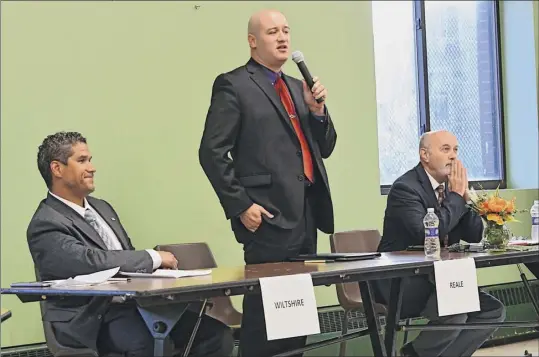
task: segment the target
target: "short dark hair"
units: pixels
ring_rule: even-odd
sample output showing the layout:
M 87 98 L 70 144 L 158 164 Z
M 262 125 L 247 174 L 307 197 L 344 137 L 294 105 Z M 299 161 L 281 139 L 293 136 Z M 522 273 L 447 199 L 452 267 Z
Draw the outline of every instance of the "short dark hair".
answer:
M 77 132 L 57 132 L 57 133 L 47 136 L 39 147 L 38 150 L 37 160 L 38 168 L 48 188 L 50 189 L 52 185 L 52 175 L 50 165 L 52 161 L 59 161 L 66 165 L 69 158 L 73 153 L 73 145 L 80 143 L 87 143 L 86 138 Z

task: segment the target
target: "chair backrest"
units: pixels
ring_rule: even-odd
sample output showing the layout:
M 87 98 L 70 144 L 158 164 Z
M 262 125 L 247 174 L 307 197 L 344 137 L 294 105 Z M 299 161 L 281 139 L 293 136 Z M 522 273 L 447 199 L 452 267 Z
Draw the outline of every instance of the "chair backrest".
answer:
M 381 239 L 381 235 L 377 229 L 371 229 L 367 230 L 357 230 L 334 233 L 331 238 L 331 250 L 338 253 L 367 253 L 376 252 Z
M 173 254 L 178 261 L 178 269 L 186 270 L 199 269 L 209 269 L 218 267 L 207 243 L 203 242 L 195 243 L 173 244 L 155 246 L 155 250 L 162 251 L 167 251 Z M 241 324 L 242 314 L 236 310 L 232 304 L 230 297 L 226 296 L 211 298 L 209 308 L 205 314 L 222 322 L 231 327 L 239 327 Z
M 173 254 L 178 261 L 178 269 L 186 270 L 199 269 L 209 269 L 217 267 L 217 265 L 213 255 L 207 243 L 203 242 L 198 243 L 187 243 L 177 244 L 159 245 L 155 247 L 155 250 L 162 251 L 167 251 Z
M 330 237 L 330 245 L 332 253 L 367 253 L 376 252 L 381 239 L 381 235 L 377 229 L 369 229 L 367 230 L 357 230 L 333 233 Z M 340 305 L 345 309 L 363 309 L 359 283 L 352 283 L 336 284 L 337 295 Z M 375 303 L 375 308 L 377 312 L 384 313 L 386 309 L 381 305 Z

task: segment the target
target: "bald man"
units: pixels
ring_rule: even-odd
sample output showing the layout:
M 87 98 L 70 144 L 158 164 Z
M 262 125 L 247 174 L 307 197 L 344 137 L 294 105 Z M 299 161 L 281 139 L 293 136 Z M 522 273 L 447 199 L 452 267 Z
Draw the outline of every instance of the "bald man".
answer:
M 312 90 L 303 82 L 283 73 L 282 68 L 290 54 L 290 27 L 284 15 L 278 11 L 264 10 L 253 15 L 249 20 L 247 37 L 251 57 L 246 64 L 231 71 L 217 76 L 213 85 L 211 100 L 199 149 L 199 161 L 216 194 L 238 242 L 243 245 L 245 263 L 254 264 L 284 261 L 299 254 L 317 252 L 317 228 L 326 233 L 332 233 L 334 228 L 333 209 L 328 180 L 323 160 L 332 154 L 337 136 L 324 100 L 319 103 L 315 99 L 327 97 L 327 90 L 315 76 Z M 243 316 L 240 349 L 242 357 L 261 357 L 304 346 L 306 337 L 267 341 L 261 296 L 249 294 L 243 299 Z
M 428 208 L 434 208 L 439 220 L 439 234 L 442 247 L 456 243 L 462 240 L 472 243 L 482 240 L 483 224 L 480 217 L 466 206 L 468 182 L 466 169 L 458 159 L 458 139 L 449 131 L 438 131 L 424 134 L 420 140 L 419 151 L 420 161 L 418 165 L 397 179 L 394 183 L 388 195 L 384 221 L 383 237 L 378 250 L 382 252 L 405 250 L 410 245 L 424 245 L 424 231 L 423 220 Z M 407 279 L 404 283 L 401 310 L 401 318 L 424 316 L 434 323 L 444 324 L 482 322 L 500 323 L 505 320 L 505 309 L 502 303 L 484 292 L 479 292 L 481 310 L 477 312 L 439 317 L 433 276 L 418 276 Z M 489 337 L 496 329 L 464 330 L 455 329 L 437 331 L 421 332 L 415 340 L 402 347 L 402 356 L 471 356 Z M 390 280 L 377 281 L 377 301 L 387 304 L 389 300 Z

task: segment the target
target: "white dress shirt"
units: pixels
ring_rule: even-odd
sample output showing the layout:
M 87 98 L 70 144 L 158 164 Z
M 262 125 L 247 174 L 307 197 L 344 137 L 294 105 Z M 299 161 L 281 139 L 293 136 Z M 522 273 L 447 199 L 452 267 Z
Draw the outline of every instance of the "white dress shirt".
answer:
M 426 173 L 429 179 L 435 193 L 437 200 L 439 197 L 439 193 L 437 189 L 440 185 L 444 186 L 444 190 L 445 188 L 445 183 L 439 183 L 425 170 Z
M 84 208 L 70 201 L 64 199 L 56 195 L 49 191 L 51 195 L 77 212 L 84 220 L 85 212 L 87 209 L 91 210 L 97 218 L 98 224 L 102 227 L 109 238 L 115 250 L 124 250 L 118 238 L 112 229 L 100 215 L 88 202 L 85 197 L 83 202 Z M 161 257 L 155 250 L 151 249 L 145 249 L 150 255 L 152 259 L 153 263 L 153 268 L 154 270 L 160 267 L 162 263 Z

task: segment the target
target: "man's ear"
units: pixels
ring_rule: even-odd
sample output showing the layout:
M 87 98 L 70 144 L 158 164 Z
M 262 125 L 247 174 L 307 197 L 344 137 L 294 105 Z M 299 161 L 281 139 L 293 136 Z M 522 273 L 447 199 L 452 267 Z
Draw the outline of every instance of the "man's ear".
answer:
M 50 167 L 51 173 L 53 177 L 61 178 L 63 169 L 62 164 L 58 161 L 55 160 L 50 163 Z
M 257 45 L 256 41 L 256 37 L 252 34 L 248 34 L 248 42 L 251 49 L 256 49 Z
M 429 163 L 429 156 L 428 149 L 426 148 L 421 148 L 420 151 L 420 155 L 421 161 Z

